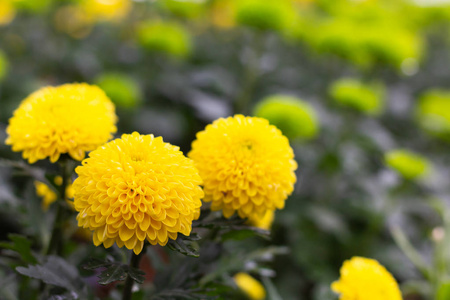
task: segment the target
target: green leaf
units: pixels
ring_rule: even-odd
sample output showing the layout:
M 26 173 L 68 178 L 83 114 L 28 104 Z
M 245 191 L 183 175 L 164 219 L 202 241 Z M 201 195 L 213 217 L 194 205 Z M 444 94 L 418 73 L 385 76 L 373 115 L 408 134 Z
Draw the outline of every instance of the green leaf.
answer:
M 8 243 L 9 242 L 1 242 L 0 244 L 0 248 L 9 249 L 14 251 L 18 253 L 23 261 L 23 262 L 28 263 L 37 263 L 36 259 L 31 252 L 31 247 L 32 243 L 30 240 L 23 236 L 15 234 L 9 234 L 8 237 L 12 242 Z
M 97 282 L 102 285 L 106 285 L 116 281 L 122 281 L 126 279 L 127 277 L 127 272 L 124 266 L 122 265 L 116 264 L 112 264 L 103 271 L 102 271 L 98 277 L 100 280 Z
M 68 290 L 78 295 L 78 297 L 82 299 L 87 297 L 84 283 L 78 273 L 78 270 L 63 259 L 56 256 L 48 256 L 45 263 L 42 265 L 33 265 L 26 267 L 17 267 L 16 271 L 25 276 L 41 280 L 47 284 L 57 286 Z
M 130 268 L 128 271 L 128 276 L 129 276 L 136 282 L 140 284 L 141 284 L 144 282 L 145 278 L 145 272 L 141 270 L 134 268 Z
M 134 268 L 130 268 L 128 265 L 110 261 L 104 261 L 94 258 L 90 258 L 88 262 L 81 267 L 87 270 L 94 270 L 100 268 L 105 268 L 98 277 L 100 279 L 98 282 L 99 284 L 106 285 L 116 281 L 123 281 L 129 276 L 135 281 L 141 285 L 145 279 L 144 274 L 146 273 L 141 270 Z
M 87 263 L 83 264 L 82 267 L 83 269 L 90 270 L 94 270 L 101 267 L 107 267 L 114 263 L 110 261 L 103 261 L 99 259 L 94 258 L 90 258 Z
M 187 256 L 194 257 L 199 257 L 199 254 L 198 245 L 194 242 L 200 239 L 200 237 L 195 233 L 193 233 L 189 236 L 185 236 L 181 234 L 179 234 L 176 240 L 171 240 L 167 243 L 167 247 L 172 250 L 180 253 Z
M 445 282 L 440 285 L 440 286 L 437 293 L 436 300 L 446 300 L 450 299 L 450 282 Z

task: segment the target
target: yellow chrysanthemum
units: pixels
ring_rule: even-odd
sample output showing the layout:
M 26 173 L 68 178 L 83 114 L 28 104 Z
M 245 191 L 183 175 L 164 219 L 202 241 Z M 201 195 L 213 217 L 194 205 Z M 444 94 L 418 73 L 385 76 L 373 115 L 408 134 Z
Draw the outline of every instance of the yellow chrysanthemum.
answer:
M 169 238 L 176 239 L 179 232 L 185 235 L 190 235 L 193 220 L 198 218 L 203 192 L 199 186 L 202 182 L 194 163 L 183 155 L 179 148 L 164 142 L 162 138 L 151 135 L 144 135 L 135 132 L 131 135 L 125 134 L 120 139 L 116 139 L 93 151 L 89 154 L 89 158 L 83 160 L 82 166 L 76 168 L 76 172 L 79 176 L 74 182 L 75 197 L 74 201 L 75 209 L 80 212 L 77 217 L 79 226 L 94 231 L 93 240 L 96 247 L 102 243 L 107 248 L 112 246 L 115 242 L 120 247 L 124 246 L 129 249 L 133 249 L 136 254 L 140 253 L 146 240 L 153 245 L 165 245 Z
M 88 17 L 93 21 L 117 21 L 121 20 L 127 16 L 130 11 L 132 7 L 132 0 L 82 0 L 81 7 Z
M 103 91 L 99 87 L 83 84 L 67 84 L 56 87 L 45 87 L 33 93 L 23 101 L 10 120 L 7 130 L 8 137 L 5 144 L 12 145 L 12 151 L 22 151 L 23 158 L 28 159 L 29 163 L 49 157 L 51 162 L 56 162 L 62 154 L 67 153 L 76 160 L 82 160 L 85 156 L 85 152 L 93 150 L 109 140 L 116 131 L 115 123 L 117 118 L 115 114 L 115 109 L 113 104 Z
M 50 205 L 57 200 L 57 196 L 55 192 L 46 184 L 42 182 L 38 181 L 35 181 L 34 184 L 35 184 L 36 194 L 43 199 L 41 205 L 43 210 L 46 211 L 48 210 Z M 66 188 L 66 198 L 67 196 L 66 202 L 67 202 L 69 206 L 73 208 L 73 202 L 67 199 L 72 199 L 74 194 L 73 188 L 72 184 L 69 184 Z M 59 186 L 62 184 L 62 177 L 58 176 L 54 179 L 55 184 Z
M 11 0 L 0 0 L 0 26 L 9 24 L 14 18 L 16 14 L 16 10 Z
M 350 260 L 345 261 L 340 271 L 341 276 L 339 280 L 332 283 L 331 288 L 337 293 L 341 294 L 340 300 L 352 300 L 356 299 L 365 300 L 401 300 L 402 296 L 397 283 L 393 276 L 387 271 L 385 267 L 379 264 L 376 260 L 360 257 L 354 257 Z
M 242 273 L 237 273 L 233 278 L 236 284 L 250 299 L 255 300 L 261 300 L 265 299 L 266 295 L 266 292 L 262 284 L 251 276 L 249 274 L 241 272 Z
M 223 210 L 224 217 L 231 217 L 236 210 L 241 218 L 251 217 L 260 218 L 269 210 L 280 209 L 284 208 L 285 199 L 292 193 L 296 177 L 294 172 L 297 167 L 292 149 L 287 138 L 274 126 L 265 119 L 240 115 L 225 119 L 221 118 L 207 126 L 205 130 L 197 134 L 197 139 L 192 143 L 192 151 L 187 155 L 194 160 L 204 182 L 205 201 L 212 201 L 211 210 Z
M 251 216 L 253 217 L 249 218 L 248 223 L 252 226 L 266 230 L 270 230 L 271 227 L 274 220 L 275 215 L 275 211 L 273 210 L 268 210 L 262 218 L 258 217 L 259 218 L 255 218 L 255 216 Z

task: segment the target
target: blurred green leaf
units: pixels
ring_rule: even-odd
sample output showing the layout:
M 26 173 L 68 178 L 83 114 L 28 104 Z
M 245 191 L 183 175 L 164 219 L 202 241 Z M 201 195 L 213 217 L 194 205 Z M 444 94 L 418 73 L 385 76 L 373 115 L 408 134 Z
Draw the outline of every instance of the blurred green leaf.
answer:
M 17 267 L 16 271 L 25 276 L 41 280 L 47 284 L 57 286 L 68 290 L 77 294 L 79 298 L 86 299 L 87 295 L 84 283 L 80 277 L 77 269 L 62 258 L 55 256 L 47 256 L 44 264 L 40 265 L 31 265 L 27 267 Z
M 26 263 L 37 263 L 36 259 L 33 255 L 31 251 L 31 247 L 32 243 L 30 240 L 23 236 L 15 234 L 9 234 L 8 237 L 12 242 L 8 243 L 9 242 L 0 242 L 0 248 L 10 249 L 11 250 L 15 251 L 20 255 L 22 260 Z

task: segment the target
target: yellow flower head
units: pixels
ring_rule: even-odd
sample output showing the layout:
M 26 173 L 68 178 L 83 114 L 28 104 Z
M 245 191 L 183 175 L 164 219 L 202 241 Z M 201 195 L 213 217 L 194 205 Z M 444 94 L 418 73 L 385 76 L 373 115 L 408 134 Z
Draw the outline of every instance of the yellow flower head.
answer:
M 42 203 L 41 205 L 43 210 L 46 211 L 50 208 L 48 207 L 57 200 L 57 196 L 55 192 L 46 184 L 42 182 L 38 181 L 35 181 L 34 184 L 35 184 L 36 194 L 40 197 L 42 198 Z M 66 197 L 67 197 L 66 201 L 69 206 L 73 209 L 73 202 L 68 200 L 68 199 L 72 199 L 74 193 L 72 184 L 69 184 L 66 188 Z M 62 185 L 62 178 L 61 176 L 57 176 L 54 180 L 55 184 L 59 186 Z
M 262 218 L 255 218 L 255 216 L 251 217 L 248 221 L 251 226 L 252 226 L 266 230 L 270 230 L 271 227 L 274 220 L 275 215 L 275 211 L 273 210 L 268 210 Z
M 82 0 L 81 5 L 82 10 L 84 11 L 87 17 L 93 21 L 119 21 L 125 18 L 131 10 L 132 6 L 132 0 Z
M 240 272 L 242 273 L 238 273 L 234 276 L 234 280 L 236 284 L 250 299 L 255 300 L 261 300 L 265 299 L 266 295 L 266 292 L 262 284 L 247 273 L 244 273 Z
M 0 0 L 0 26 L 9 24 L 14 18 L 16 14 L 16 10 L 12 2 L 12 0 Z
M 114 105 L 99 87 L 83 84 L 67 84 L 56 87 L 44 87 L 33 93 L 24 100 L 9 121 L 6 144 L 12 145 L 12 151 L 22 151 L 23 158 L 28 159 L 29 163 L 49 157 L 51 162 L 56 162 L 62 154 L 67 153 L 76 160 L 82 160 L 85 156 L 85 152 L 93 150 L 109 140 L 116 131 L 116 118 Z
M 192 143 L 192 151 L 187 155 L 194 160 L 204 182 L 205 201 L 212 202 L 211 210 L 222 210 L 225 217 L 231 217 L 236 210 L 241 218 L 251 217 L 260 218 L 269 210 L 280 209 L 284 208 L 285 199 L 292 193 L 296 177 L 294 172 L 297 167 L 292 149 L 287 138 L 274 126 L 265 119 L 240 115 L 235 115 L 234 117 L 222 118 L 207 126 L 205 130 L 197 134 L 197 139 Z
M 350 260 L 345 261 L 340 271 L 341 276 L 339 280 L 332 283 L 331 288 L 337 293 L 341 294 L 340 300 L 351 300 L 355 299 L 366 300 L 401 300 L 402 296 L 397 283 L 393 276 L 381 265 L 376 260 L 360 257 L 354 257 Z
M 133 249 L 136 254 L 140 253 L 146 240 L 153 244 L 165 245 L 169 238 L 176 239 L 179 232 L 185 235 L 190 235 L 193 220 L 198 218 L 203 192 L 199 186 L 202 182 L 194 163 L 183 155 L 179 148 L 164 142 L 162 138 L 151 135 L 142 135 L 135 132 L 131 134 L 124 134 L 120 139 L 116 139 L 91 152 L 88 159 L 83 160 L 82 166 L 76 168 L 76 172 L 79 176 L 74 182 L 75 197 L 74 202 L 75 208 L 79 213 L 77 217 L 79 226 L 94 231 L 93 240 L 96 247 L 102 243 L 107 248 L 112 246 L 115 242 L 120 247 L 124 246 L 129 249 Z

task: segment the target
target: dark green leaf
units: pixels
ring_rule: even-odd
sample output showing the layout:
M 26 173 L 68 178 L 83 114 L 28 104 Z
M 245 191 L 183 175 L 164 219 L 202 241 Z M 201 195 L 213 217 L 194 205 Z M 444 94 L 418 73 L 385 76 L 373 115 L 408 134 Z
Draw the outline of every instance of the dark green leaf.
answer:
M 132 268 L 128 270 L 128 275 L 135 281 L 140 284 L 141 284 L 144 282 L 145 278 L 145 272 L 141 270 L 133 268 Z
M 145 278 L 144 275 L 146 274 L 142 270 L 131 268 L 127 265 L 116 262 L 110 261 L 104 261 L 94 258 L 90 258 L 88 262 L 83 265 L 82 267 L 87 270 L 94 270 L 100 268 L 106 268 L 101 271 L 100 275 L 98 276 L 100 280 L 98 282 L 99 284 L 106 285 L 111 283 L 115 281 L 123 281 L 129 276 L 135 281 L 140 284 L 144 282 Z
M 12 250 L 17 252 L 25 263 L 37 263 L 36 259 L 31 252 L 31 248 L 32 242 L 25 237 L 20 235 L 14 234 L 9 234 L 8 237 L 12 242 L 8 243 L 9 242 L 4 242 L 0 243 L 0 248 L 3 248 Z
M 181 234 L 179 234 L 177 239 L 175 240 L 171 240 L 167 243 L 167 247 L 172 250 L 180 253 L 187 256 L 195 257 L 199 257 L 199 253 L 197 244 L 193 241 L 199 240 L 201 238 L 196 234 L 194 233 L 189 236 L 185 236 Z
M 98 276 L 100 280 L 98 282 L 99 284 L 106 285 L 116 281 L 122 281 L 126 279 L 127 278 L 127 274 L 126 265 L 113 264 L 113 265 L 108 266 L 106 270 L 102 271 L 100 275 Z
M 107 267 L 114 263 L 110 261 L 103 261 L 99 259 L 94 258 L 90 258 L 87 263 L 83 264 L 82 267 L 83 268 L 87 270 L 94 270 L 101 267 Z
M 61 258 L 56 256 L 48 256 L 45 263 L 42 265 L 34 265 L 26 267 L 17 267 L 16 270 L 21 274 L 33 278 L 41 280 L 45 283 L 67 289 L 67 290 L 77 294 L 81 299 L 87 296 L 84 288 L 84 284 L 80 277 L 76 268 Z

